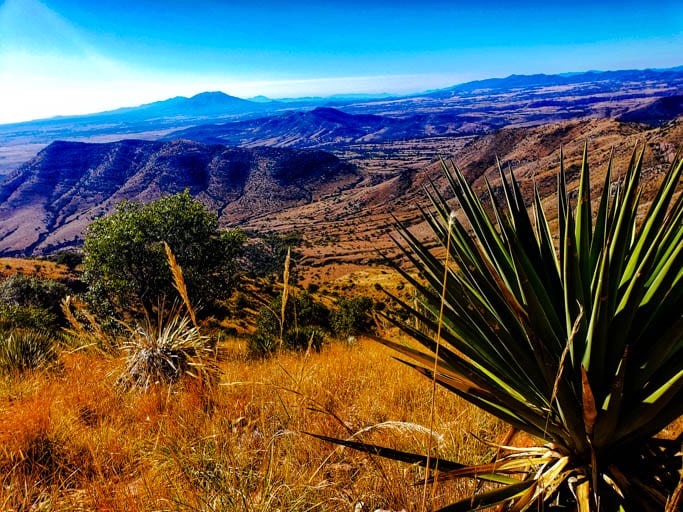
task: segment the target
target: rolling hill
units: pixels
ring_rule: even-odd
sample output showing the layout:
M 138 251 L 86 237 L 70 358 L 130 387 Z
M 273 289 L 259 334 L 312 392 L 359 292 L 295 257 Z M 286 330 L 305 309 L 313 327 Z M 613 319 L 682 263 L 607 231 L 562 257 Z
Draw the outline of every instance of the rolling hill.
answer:
M 222 223 L 239 224 L 249 219 L 312 202 L 327 194 L 336 193 L 360 181 L 355 167 L 326 152 L 270 148 L 242 149 L 184 141 L 164 142 L 126 140 L 114 143 L 94 144 L 71 142 L 54 142 L 0 184 L 0 255 L 39 254 L 78 244 L 82 241 L 83 229 L 91 220 L 112 210 L 115 204 L 124 199 L 143 202 L 187 189 L 219 215 Z
M 422 187 L 432 179 L 443 192 L 448 188 L 442 180 L 438 162 L 415 164 L 416 152 L 452 156 L 478 190 L 484 191 L 482 178 L 486 176 L 497 194 L 500 190 L 495 157 L 513 168 L 528 193 L 535 182 L 552 210 L 560 147 L 564 147 L 572 191 L 584 141 L 589 140 L 593 186 L 599 188 L 609 153 L 615 150 L 618 171 L 638 143 L 647 145 L 643 182 L 654 184 L 683 142 L 683 117 L 656 128 L 608 119 L 577 120 L 526 128 L 508 128 L 478 137 L 422 139 L 418 150 L 414 140 L 395 146 L 387 145 L 348 163 L 326 152 L 275 148 L 236 148 L 185 141 L 166 142 L 130 140 L 104 144 L 56 142 L 0 184 L 0 253 L 6 255 L 43 254 L 81 243 L 83 228 L 93 219 L 113 209 L 115 203 L 123 199 L 143 201 L 186 189 L 220 215 L 222 224 L 263 232 L 300 232 L 305 237 L 302 266 L 305 280 L 327 280 L 365 269 L 372 262 L 381 260 L 376 251 L 391 252 L 394 246 L 390 237 L 394 215 L 411 226 L 418 236 L 426 233 L 415 205 L 425 202 Z

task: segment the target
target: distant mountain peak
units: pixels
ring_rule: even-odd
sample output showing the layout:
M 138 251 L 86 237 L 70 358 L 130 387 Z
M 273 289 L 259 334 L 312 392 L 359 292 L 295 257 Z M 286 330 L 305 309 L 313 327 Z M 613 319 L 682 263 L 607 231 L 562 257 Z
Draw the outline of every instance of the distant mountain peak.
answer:
M 189 101 L 196 103 L 216 103 L 230 101 L 230 102 L 235 101 L 249 103 L 249 101 L 233 96 L 227 94 L 221 91 L 209 91 L 197 94 L 189 98 Z
M 263 95 L 258 95 L 247 99 L 249 100 L 249 101 L 257 103 L 269 103 L 275 101 L 275 100 Z

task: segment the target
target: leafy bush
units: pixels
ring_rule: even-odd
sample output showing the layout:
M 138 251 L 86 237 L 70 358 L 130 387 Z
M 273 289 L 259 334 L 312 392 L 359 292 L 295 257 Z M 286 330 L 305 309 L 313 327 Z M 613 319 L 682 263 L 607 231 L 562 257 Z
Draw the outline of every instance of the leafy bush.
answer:
M 60 305 L 61 301 L 70 291 L 68 287 L 58 281 L 15 274 L 0 283 L 0 324 L 8 327 L 27 328 L 53 330 L 64 324 L 65 320 Z
M 78 265 L 82 264 L 83 260 L 83 254 L 74 250 L 63 250 L 58 252 L 48 259 L 58 264 L 66 266 L 69 270 L 73 272 Z
M 207 312 L 214 302 L 228 295 L 237 276 L 237 259 L 246 237 L 239 231 L 219 231 L 217 216 L 207 210 L 202 203 L 192 198 L 187 192 L 164 197 L 144 205 L 127 201 L 120 202 L 114 215 L 93 221 L 87 228 L 84 249 L 84 280 L 88 286 L 88 301 L 100 316 L 112 313 L 116 307 L 129 311 L 141 307 L 149 311 L 166 298 L 175 297 L 174 284 L 167 261 L 164 244 L 166 242 L 182 268 L 189 295 L 193 303 L 202 305 Z
M 347 299 L 341 299 L 337 302 L 336 309 L 332 311 L 330 323 L 333 333 L 339 337 L 345 337 L 358 335 L 358 334 L 372 331 L 374 325 L 371 313 L 374 305 L 371 298 L 363 296 Z
M 248 344 L 250 354 L 261 357 L 272 355 L 281 345 L 285 348 L 297 350 L 304 350 L 308 348 L 311 337 L 313 335 L 313 348 L 319 350 L 324 340 L 324 331 L 329 328 L 329 310 L 322 304 L 314 299 L 312 295 L 305 292 L 297 296 L 290 296 L 287 302 L 285 310 L 284 326 L 281 332 L 282 295 L 278 295 L 269 305 L 261 308 L 258 313 L 256 321 L 256 332 L 251 338 Z M 282 331 L 282 340 L 279 338 Z
M 0 333 L 0 373 L 15 373 L 45 367 L 57 358 L 54 340 L 46 333 L 34 330 L 18 329 Z
M 60 322 L 58 317 L 48 310 L 32 306 L 4 305 L 0 305 L 0 328 L 7 329 L 18 328 L 54 331 Z
M 312 349 L 318 352 L 321 350 L 326 337 L 324 332 L 319 328 L 311 326 L 305 326 L 303 327 L 297 327 L 289 330 L 285 333 L 283 341 L 284 346 L 290 350 L 304 352 Z
M 249 337 L 247 341 L 247 351 L 250 356 L 264 358 L 268 357 L 276 353 L 280 345 L 280 340 L 278 336 L 264 331 L 257 330 L 254 334 Z

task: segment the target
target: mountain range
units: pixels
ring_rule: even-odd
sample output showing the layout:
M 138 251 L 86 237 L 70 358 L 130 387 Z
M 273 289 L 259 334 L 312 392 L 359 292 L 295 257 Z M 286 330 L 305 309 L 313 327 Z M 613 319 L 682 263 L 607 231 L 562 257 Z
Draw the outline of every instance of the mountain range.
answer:
M 179 97 L 140 106 L 87 115 L 62 117 L 0 126 L 0 175 L 14 170 L 54 140 L 76 140 L 86 142 L 108 142 L 129 138 L 153 140 L 183 137 L 199 141 L 236 144 L 248 147 L 263 144 L 287 147 L 328 147 L 341 144 L 391 141 L 409 138 L 481 134 L 509 126 L 530 126 L 588 117 L 611 118 L 626 116 L 639 122 L 663 124 L 681 113 L 680 101 L 665 108 L 650 105 L 654 100 L 680 95 L 683 90 L 683 67 L 663 70 L 631 70 L 579 73 L 559 75 L 520 75 L 469 82 L 444 89 L 401 97 L 382 95 L 345 95 L 320 98 L 273 100 L 266 98 L 239 99 L 220 92 L 207 92 L 189 98 Z M 352 118 L 328 111 L 315 111 L 320 107 L 359 117 Z M 656 116 L 647 113 L 657 108 Z
M 680 117 L 683 112 L 683 67 L 666 70 L 595 72 L 560 75 L 515 76 L 479 81 L 407 97 L 351 97 L 322 100 L 274 101 L 263 98 L 248 102 L 217 91 L 97 114 L 0 126 L 0 189 L 0 255 L 43 254 L 82 243 L 84 227 L 93 219 L 112 211 L 120 200 L 148 201 L 162 195 L 187 189 L 220 215 L 221 223 L 263 230 L 312 229 L 319 245 L 315 258 L 340 258 L 336 253 L 364 253 L 349 240 L 373 239 L 392 222 L 389 213 L 404 212 L 412 220 L 424 170 L 441 157 L 455 156 L 474 168 L 472 179 L 494 167 L 495 156 L 518 155 L 510 161 L 521 166 L 569 141 L 568 134 L 600 141 L 601 146 L 621 135 L 641 133 L 661 141 L 665 134 L 680 134 Z M 354 228 L 363 235 L 351 235 L 344 226 L 353 219 L 366 219 Z M 658 142 L 659 155 L 670 155 L 675 138 L 670 143 Z M 327 244 L 332 244 L 335 255 L 324 256 Z M 531 136 L 539 143 L 530 147 L 525 141 Z M 514 143 L 523 148 L 515 154 Z
M 432 114 L 417 114 L 400 117 L 393 117 L 368 114 L 350 114 L 340 110 L 328 107 L 318 107 L 309 111 L 295 111 L 268 117 L 218 124 L 208 124 L 172 132 L 162 137 L 161 140 L 186 139 L 208 143 L 223 144 L 246 147 L 265 146 L 311 148 L 331 147 L 345 145 L 388 141 L 429 136 L 464 135 L 468 133 L 461 128 L 469 121 L 468 116 L 443 112 Z

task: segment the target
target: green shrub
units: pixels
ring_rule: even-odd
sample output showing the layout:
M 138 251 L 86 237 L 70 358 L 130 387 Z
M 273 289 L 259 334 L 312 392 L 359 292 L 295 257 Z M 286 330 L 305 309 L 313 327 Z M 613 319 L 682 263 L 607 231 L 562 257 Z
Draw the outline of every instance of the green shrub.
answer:
M 38 307 L 30 306 L 8 305 L 0 305 L 0 328 L 8 329 L 19 328 L 43 330 L 54 330 L 60 322 L 57 316 L 50 311 Z
M 53 330 L 65 324 L 65 320 L 60 305 L 61 301 L 70 291 L 68 287 L 58 281 L 15 274 L 0 283 L 0 325 L 13 328 L 24 328 Z
M 326 337 L 324 331 L 318 328 L 311 326 L 305 326 L 303 327 L 298 327 L 290 330 L 285 333 L 283 341 L 284 346 L 291 350 L 304 352 L 313 349 L 319 352 L 321 350 Z
M 281 346 L 288 349 L 299 350 L 307 350 L 312 335 L 313 335 L 313 348 L 319 350 L 324 340 L 324 333 L 329 327 L 330 312 L 323 304 L 317 301 L 308 293 L 303 293 L 297 296 L 289 296 L 285 310 L 284 327 L 281 332 L 281 325 L 282 295 L 277 296 L 268 306 L 262 307 L 258 313 L 256 321 L 256 332 L 248 342 L 248 350 L 251 355 L 265 357 L 274 353 Z M 312 334 L 315 326 L 316 334 Z M 282 341 L 280 338 L 282 331 Z
M 339 337 L 343 337 L 354 336 L 366 332 L 370 332 L 374 326 L 373 320 L 371 313 L 374 305 L 371 298 L 364 296 L 361 296 L 349 299 L 340 299 L 337 303 L 337 308 L 332 312 L 330 324 L 334 334 Z
M 167 243 L 182 269 L 189 296 L 193 303 L 202 304 L 204 313 L 210 314 L 216 301 L 229 296 L 238 274 L 238 258 L 246 237 L 238 230 L 228 231 L 219 230 L 217 216 L 186 192 L 164 197 L 146 204 L 123 201 L 117 205 L 117 211 L 110 216 L 98 219 L 88 226 L 84 245 L 83 278 L 88 286 L 88 303 L 101 318 L 120 307 L 128 313 L 138 307 L 151 311 L 164 299 L 177 296 L 163 243 Z
M 45 367 L 57 358 L 54 340 L 46 333 L 34 330 L 17 330 L 0 333 L 0 373 L 19 373 L 28 370 Z
M 69 270 L 73 272 L 78 265 L 82 264 L 83 260 L 83 254 L 74 250 L 63 250 L 58 252 L 53 256 L 49 259 L 58 264 L 66 266 Z
M 262 331 L 258 331 L 247 339 L 247 348 L 248 354 L 252 357 L 265 358 L 274 354 L 278 349 L 280 342 L 277 336 Z

